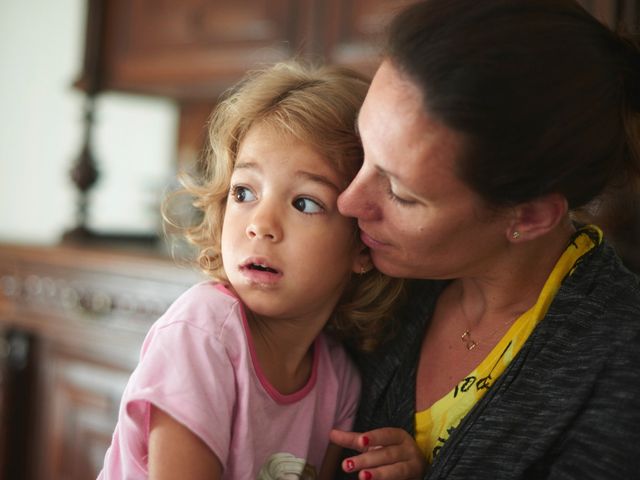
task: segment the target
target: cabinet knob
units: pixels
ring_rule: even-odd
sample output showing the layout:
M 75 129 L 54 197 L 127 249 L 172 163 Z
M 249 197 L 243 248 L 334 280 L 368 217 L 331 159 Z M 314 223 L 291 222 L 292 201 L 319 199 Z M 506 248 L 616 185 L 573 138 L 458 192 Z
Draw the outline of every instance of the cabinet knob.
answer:
M 64 308 L 74 310 L 78 308 L 80 304 L 80 294 L 74 287 L 64 286 L 61 292 L 61 302 Z
M 15 276 L 11 275 L 5 275 L 0 278 L 0 288 L 3 294 L 7 297 L 14 297 L 20 294 L 20 282 Z
M 102 314 L 108 313 L 112 308 L 113 303 L 111 298 L 108 294 L 97 292 L 92 295 L 89 306 L 90 310 L 95 313 Z

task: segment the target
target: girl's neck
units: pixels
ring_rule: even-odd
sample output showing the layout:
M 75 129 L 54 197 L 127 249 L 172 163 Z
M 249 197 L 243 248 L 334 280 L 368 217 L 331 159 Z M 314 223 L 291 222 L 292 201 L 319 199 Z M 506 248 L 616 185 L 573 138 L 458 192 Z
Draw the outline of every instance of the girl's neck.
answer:
M 306 385 L 312 373 L 313 359 L 314 354 L 312 345 L 324 326 L 324 322 L 312 322 L 308 323 L 279 319 L 265 318 L 247 311 L 247 322 L 258 362 L 263 373 L 270 384 L 283 395 L 295 393 Z

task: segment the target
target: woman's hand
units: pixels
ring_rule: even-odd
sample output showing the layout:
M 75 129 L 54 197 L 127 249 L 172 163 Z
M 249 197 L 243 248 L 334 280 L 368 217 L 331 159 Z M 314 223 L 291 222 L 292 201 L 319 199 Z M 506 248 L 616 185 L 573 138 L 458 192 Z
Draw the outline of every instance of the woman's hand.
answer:
M 347 432 L 333 429 L 330 436 L 332 442 L 342 447 L 364 453 L 343 460 L 342 469 L 346 472 L 358 472 L 358 480 L 409 480 L 422 479 L 427 469 L 427 461 L 415 441 L 405 430 L 397 428 L 382 428 L 363 433 Z

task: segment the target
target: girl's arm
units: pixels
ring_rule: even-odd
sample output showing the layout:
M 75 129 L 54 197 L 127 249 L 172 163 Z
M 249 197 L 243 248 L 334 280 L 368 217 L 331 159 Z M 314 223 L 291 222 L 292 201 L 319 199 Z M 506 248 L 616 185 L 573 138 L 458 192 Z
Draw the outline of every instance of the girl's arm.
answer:
M 318 479 L 319 480 L 334 480 L 340 461 L 342 457 L 342 449 L 340 446 L 330 443 L 325 454 Z
M 152 405 L 151 410 L 149 441 L 149 456 L 148 461 L 149 479 L 156 480 L 183 478 L 194 480 L 219 480 L 222 475 L 222 467 L 216 455 L 207 447 L 203 441 L 187 428 L 160 409 Z

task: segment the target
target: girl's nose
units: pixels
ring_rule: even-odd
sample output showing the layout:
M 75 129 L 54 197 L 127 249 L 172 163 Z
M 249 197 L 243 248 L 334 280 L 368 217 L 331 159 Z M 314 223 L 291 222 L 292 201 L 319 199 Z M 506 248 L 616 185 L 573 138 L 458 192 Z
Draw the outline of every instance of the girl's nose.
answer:
M 280 241 L 282 238 L 283 230 L 277 213 L 267 205 L 257 207 L 254 215 L 246 229 L 247 236 L 251 239 L 263 239 L 271 241 Z

